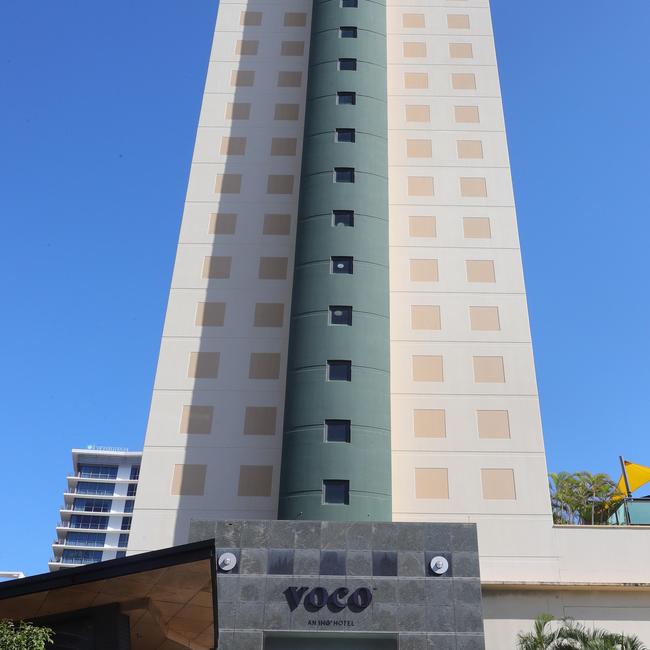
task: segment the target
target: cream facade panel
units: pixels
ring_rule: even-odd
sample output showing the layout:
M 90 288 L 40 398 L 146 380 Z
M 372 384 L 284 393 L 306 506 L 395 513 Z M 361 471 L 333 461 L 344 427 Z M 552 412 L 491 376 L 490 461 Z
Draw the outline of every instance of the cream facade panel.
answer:
M 152 400 L 142 464 L 143 488 L 138 490 L 129 553 L 185 543 L 191 518 L 272 518 L 276 516 L 281 440 L 279 430 L 250 420 L 250 413 L 283 412 L 289 319 L 278 320 L 278 313 L 289 314 L 298 188 L 300 173 L 311 7 L 309 0 L 221 2 L 207 76 Z M 171 494 L 174 468 L 178 466 L 206 465 L 204 494 Z M 272 480 L 249 494 L 238 491 L 241 466 L 265 467 Z M 217 377 L 187 377 L 191 358 L 219 358 Z M 230 257 L 229 277 L 203 277 L 204 259 Z M 259 278 L 260 265 L 268 260 L 283 259 L 286 269 L 274 279 Z M 293 179 L 288 194 L 268 194 L 269 177 Z M 207 304 L 224 305 L 222 325 L 205 325 Z M 291 106 L 291 119 L 276 119 L 277 105 Z M 257 304 L 280 306 L 260 312 L 255 327 Z M 237 178 L 237 183 L 218 183 L 223 176 Z M 194 428 L 202 435 L 180 432 Z
M 552 563 L 546 469 L 511 176 L 488 1 L 388 0 L 389 34 L 388 38 L 391 332 L 391 368 L 394 519 L 398 520 L 477 521 L 481 552 L 500 559 L 521 555 L 521 544 L 528 544 L 530 558 L 522 563 Z M 449 485 L 449 499 L 417 499 L 416 475 L 426 469 L 447 469 Z M 481 470 L 512 471 L 516 481 L 516 499 L 484 499 Z M 413 381 L 413 358 L 442 357 L 443 382 Z M 476 383 L 474 358 L 503 360 L 504 382 Z M 506 412 L 510 436 L 495 437 L 493 420 L 490 437 L 480 434 L 478 413 Z M 416 431 L 416 413 L 445 413 L 445 436 L 422 435 Z M 412 260 L 437 259 L 437 282 L 413 282 Z M 439 308 L 440 329 L 426 329 L 413 324 L 412 311 L 428 305 Z M 432 197 L 409 192 L 409 180 L 414 177 L 432 177 L 436 191 Z M 468 282 L 468 262 L 479 270 L 488 265 L 494 269 L 494 282 Z M 435 215 L 435 234 L 411 225 Z M 431 140 L 431 157 L 412 155 L 423 148 L 413 143 Z M 498 549 L 497 539 L 510 532 L 514 539 Z M 407 43 L 423 43 L 426 56 L 412 56 L 418 51 Z M 405 78 L 426 79 L 426 83 L 406 85 Z M 404 20 L 404 14 L 418 14 L 419 20 Z M 485 435 L 486 416 L 480 421 Z

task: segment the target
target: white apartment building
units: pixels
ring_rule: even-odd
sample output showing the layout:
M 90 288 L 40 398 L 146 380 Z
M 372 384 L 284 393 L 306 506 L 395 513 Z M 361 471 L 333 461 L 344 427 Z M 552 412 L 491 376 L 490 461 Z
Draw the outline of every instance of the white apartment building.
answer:
M 72 471 L 67 477 L 67 486 L 63 496 L 63 503 L 60 510 L 60 520 L 56 527 L 56 537 L 52 545 L 52 555 L 49 565 L 50 571 L 122 557 L 126 555 L 142 456 L 142 452 L 110 447 L 90 446 L 85 449 L 72 449 Z

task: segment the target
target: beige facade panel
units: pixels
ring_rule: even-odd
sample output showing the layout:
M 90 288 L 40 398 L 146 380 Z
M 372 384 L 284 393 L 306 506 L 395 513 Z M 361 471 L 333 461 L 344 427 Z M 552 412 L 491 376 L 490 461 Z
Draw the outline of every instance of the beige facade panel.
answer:
M 446 414 L 444 409 L 417 409 L 413 411 L 414 425 L 414 434 L 416 438 L 446 438 Z
M 406 121 L 428 123 L 431 121 L 431 114 L 429 105 L 407 105 L 405 107 L 405 115 Z
M 267 181 L 267 194 L 292 194 L 294 187 L 294 175 L 269 175 Z
M 416 499 L 449 499 L 449 493 L 448 468 L 415 468 L 415 495 Z
M 412 373 L 413 381 L 418 382 L 444 382 L 443 363 L 443 357 L 438 355 L 412 356 Z
M 449 43 L 449 54 L 450 58 L 455 59 L 472 59 L 474 56 L 473 47 L 471 43 Z
M 251 435 L 272 436 L 276 434 L 277 430 L 277 407 L 258 407 L 248 406 L 245 411 L 244 435 Z
M 283 41 L 281 44 L 281 56 L 303 56 L 305 51 L 305 41 Z
M 403 45 L 403 56 L 407 58 L 422 58 L 427 56 L 427 52 L 426 43 L 422 42 L 404 42 Z
M 478 410 L 476 414 L 477 420 L 477 428 L 479 438 L 492 439 L 508 439 L 511 437 L 509 412 L 506 410 Z
M 284 15 L 284 26 L 289 27 L 302 27 L 306 26 L 307 18 L 307 14 L 303 12 L 286 12 Z
M 302 72 L 290 71 L 280 71 L 278 74 L 278 87 L 300 87 L 302 82 Z
M 466 260 L 466 273 L 467 281 L 471 283 L 492 283 L 496 282 L 495 268 L 493 260 Z
M 480 115 L 478 106 L 455 106 L 454 109 L 455 122 L 465 124 L 480 123 Z
M 203 378 L 207 379 L 218 378 L 220 356 L 220 352 L 190 352 L 188 371 L 188 377 L 200 379 Z
M 287 214 L 264 214 L 263 230 L 263 234 L 268 235 L 287 235 L 290 233 L 291 215 Z
M 460 177 L 460 191 L 462 197 L 473 198 L 486 198 L 488 195 L 486 178 L 482 177 Z
M 459 159 L 483 159 L 484 157 L 483 145 L 481 140 L 457 140 L 457 154 Z
M 418 176 L 409 176 L 407 180 L 408 196 L 434 196 L 434 177 Z
M 288 258 L 284 257 L 261 257 L 259 263 L 258 276 L 260 279 L 279 280 L 284 280 L 287 278 L 288 266 Z
M 252 87 L 255 82 L 255 71 L 249 70 L 232 70 L 230 80 L 230 85 L 233 87 Z
M 432 143 L 430 139 L 407 139 L 406 143 L 407 157 L 412 158 L 432 158 Z
M 227 279 L 230 277 L 232 258 L 224 256 L 209 256 L 204 258 L 202 277 L 206 279 Z
M 256 303 L 254 317 L 254 327 L 283 327 L 284 307 L 284 303 Z
M 475 331 L 498 331 L 501 329 L 498 306 L 469 306 L 471 329 Z
M 272 490 L 273 466 L 267 465 L 241 465 L 240 469 L 238 491 L 238 496 L 243 497 L 267 497 L 271 496 Z
M 235 233 L 237 217 L 237 214 L 233 213 L 211 213 L 209 218 L 208 231 L 209 234 L 218 235 L 231 235 Z
M 271 151 L 271 156 L 295 156 L 297 147 L 297 138 L 272 138 Z
M 470 29 L 470 19 L 469 15 L 463 14 L 449 14 L 447 17 L 447 24 L 448 28 L 453 29 Z
M 490 500 L 514 500 L 517 498 L 516 493 L 514 471 L 511 469 L 490 469 L 481 469 L 481 477 L 483 498 Z
M 250 353 L 249 378 L 265 380 L 279 378 L 281 358 L 280 354 L 276 353 Z
M 259 44 L 259 40 L 238 40 L 236 44 L 235 53 L 237 55 L 249 55 L 253 56 L 258 54 Z
M 419 216 L 409 216 L 409 236 L 419 238 L 436 238 L 437 234 L 437 222 L 435 216 L 423 215 Z
M 197 306 L 195 324 L 201 327 L 220 327 L 224 326 L 226 307 L 226 302 L 199 302 Z
M 472 73 L 452 73 L 451 77 L 452 87 L 455 90 L 476 90 L 477 88 L 476 76 Z
M 264 13 L 256 11 L 242 11 L 240 17 L 240 26 L 262 26 L 263 14 Z
M 429 86 L 428 73 L 412 72 L 404 72 L 404 88 L 412 90 L 413 89 L 427 89 Z
M 489 217 L 463 217 L 463 236 L 468 239 L 490 239 L 492 236 L 490 221 Z
M 205 489 L 205 484 L 207 469 L 207 465 L 191 464 L 176 464 L 173 471 L 171 487 L 171 495 L 178 496 L 203 496 Z
M 292 104 L 280 103 L 275 105 L 274 119 L 277 121 L 295 121 L 299 119 L 300 108 L 299 104 Z
M 184 405 L 182 410 L 180 430 L 181 434 L 210 434 L 212 431 L 214 412 L 213 406 L 189 405 Z
M 410 280 L 413 282 L 438 282 L 439 278 L 438 273 L 438 260 L 434 259 L 412 259 L 410 262 Z
M 244 155 L 246 151 L 246 137 L 224 137 L 221 139 L 220 152 L 221 155 Z
M 503 357 L 499 356 L 473 356 L 474 378 L 476 383 L 506 383 Z
M 425 28 L 425 15 L 418 13 L 406 13 L 402 15 L 402 26 L 405 28 Z
M 216 178 L 215 187 L 215 193 L 220 194 L 238 194 L 241 192 L 242 180 L 242 175 L 229 173 L 230 174 L 218 174 Z
M 226 105 L 226 109 L 225 118 L 228 120 L 250 120 L 251 105 L 250 103 L 238 102 L 228 102 Z
M 436 305 L 411 305 L 411 328 L 417 330 L 441 330 L 441 317 L 440 306 Z

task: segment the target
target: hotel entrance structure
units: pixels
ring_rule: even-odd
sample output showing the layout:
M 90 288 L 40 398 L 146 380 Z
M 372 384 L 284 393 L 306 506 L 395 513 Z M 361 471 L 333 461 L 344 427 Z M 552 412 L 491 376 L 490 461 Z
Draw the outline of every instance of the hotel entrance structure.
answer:
M 650 564 L 639 561 L 647 545 L 647 530 L 553 527 L 509 160 L 488 0 L 221 0 L 219 8 L 157 370 L 128 553 L 133 554 L 186 543 L 243 520 L 382 524 L 471 524 L 477 527 L 486 646 L 494 650 L 513 647 L 514 637 L 540 612 L 569 616 L 650 637 Z M 263 548 L 267 561 L 276 546 L 265 536 L 248 547 L 216 540 L 221 551 Z M 468 647 L 483 647 L 482 631 L 473 630 Z M 348 550 L 340 547 L 309 547 L 320 552 Z M 423 580 L 425 553 L 442 549 L 421 547 Z

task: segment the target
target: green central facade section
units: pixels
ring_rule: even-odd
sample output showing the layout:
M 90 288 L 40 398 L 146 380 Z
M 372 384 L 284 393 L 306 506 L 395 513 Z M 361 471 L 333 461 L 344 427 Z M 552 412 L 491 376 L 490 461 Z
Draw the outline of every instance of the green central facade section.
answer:
M 370 0 L 314 0 L 292 303 L 279 508 L 279 519 L 362 521 L 391 521 L 389 334 L 386 23 L 386 2 Z

